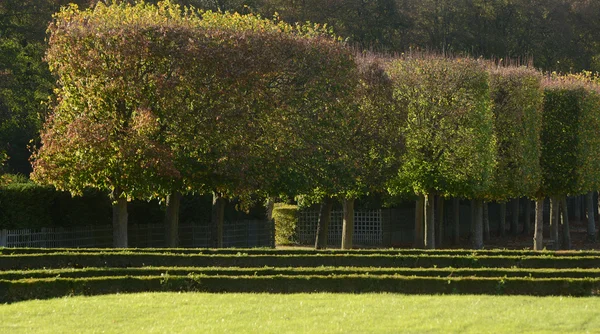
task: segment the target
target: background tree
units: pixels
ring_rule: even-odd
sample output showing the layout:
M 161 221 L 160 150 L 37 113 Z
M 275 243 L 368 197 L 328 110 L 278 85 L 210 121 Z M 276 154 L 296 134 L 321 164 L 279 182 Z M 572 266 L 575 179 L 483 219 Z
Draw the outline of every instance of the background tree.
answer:
M 584 194 L 599 188 L 600 175 L 597 174 L 600 167 L 600 140 L 595 134 L 600 124 L 600 98 L 598 86 L 584 76 L 555 76 L 544 81 L 544 109 L 541 138 L 542 152 L 540 163 L 542 170 L 542 184 L 539 192 L 554 199 L 555 207 L 568 194 L 575 195 Z M 558 223 L 557 210 L 553 211 L 551 237 L 558 246 Z M 563 247 L 570 247 L 570 236 L 565 233 Z M 568 220 L 564 220 L 564 232 L 568 231 Z M 588 231 L 589 237 L 595 240 L 595 236 Z M 595 232 L 595 226 L 591 231 Z
M 493 103 L 492 108 L 494 115 L 494 132 L 497 140 L 496 167 L 494 171 L 492 186 L 490 188 L 490 199 L 503 203 L 512 198 L 518 203 L 518 198 L 523 197 L 534 198 L 541 180 L 540 157 L 541 112 L 543 104 L 543 92 L 541 88 L 542 74 L 533 69 L 522 67 L 507 67 L 501 66 L 490 70 L 490 90 Z M 516 236 L 517 230 L 518 205 L 517 210 L 513 210 L 513 223 L 510 231 Z M 501 236 L 505 234 L 504 220 L 500 219 L 500 226 Z M 505 210 L 505 205 L 501 205 L 501 210 Z M 502 217 L 507 216 L 503 212 Z
M 481 63 L 467 59 L 450 59 L 430 57 L 418 58 L 399 59 L 390 63 L 388 71 L 394 83 L 394 93 L 400 105 L 406 105 L 407 123 L 401 130 L 406 142 L 406 152 L 402 158 L 403 164 L 394 185 L 395 189 L 411 188 L 416 194 L 425 196 L 425 247 L 435 248 L 434 232 L 433 195 L 473 198 L 479 198 L 486 191 L 493 167 L 495 140 L 493 134 L 493 116 L 490 108 L 489 97 L 488 75 Z

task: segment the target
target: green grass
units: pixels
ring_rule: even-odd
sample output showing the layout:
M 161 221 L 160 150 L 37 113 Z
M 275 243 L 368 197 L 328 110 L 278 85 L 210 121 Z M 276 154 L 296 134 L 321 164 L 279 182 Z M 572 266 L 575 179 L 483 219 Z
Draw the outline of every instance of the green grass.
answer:
M 433 333 L 445 332 L 468 333 L 516 333 L 533 333 L 600 332 L 600 298 L 474 296 L 412 296 L 393 294 L 294 294 L 288 295 L 264 294 L 145 293 L 112 295 L 89 297 L 70 297 L 40 301 L 30 301 L 0 306 L 0 333 L 46 332 L 51 333 L 113 332 L 126 333 L 162 333 L 166 332 L 195 333 L 225 332 L 236 333 L 396 333 L 400 332 Z

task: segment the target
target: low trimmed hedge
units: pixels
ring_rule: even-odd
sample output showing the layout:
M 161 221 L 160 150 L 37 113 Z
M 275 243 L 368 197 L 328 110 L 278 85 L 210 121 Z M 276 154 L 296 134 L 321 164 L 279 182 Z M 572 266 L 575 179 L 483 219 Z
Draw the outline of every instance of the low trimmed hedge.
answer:
M 505 268 L 480 268 L 476 269 L 464 268 L 383 268 L 367 267 L 363 268 L 341 267 L 293 268 L 276 268 L 272 267 L 252 268 L 184 267 L 147 267 L 143 268 L 96 268 L 39 270 L 17 271 L 8 271 L 0 272 L 0 280 L 12 280 L 48 278 L 78 278 L 124 276 L 152 276 L 171 275 L 176 276 L 195 275 L 218 276 L 273 276 L 277 275 L 294 276 L 300 275 L 321 276 L 360 275 L 370 275 L 374 276 L 389 275 L 424 277 L 497 277 L 548 278 L 600 278 L 600 269 L 527 269 Z
M 169 266 L 192 267 L 315 267 L 323 266 L 338 267 L 429 268 L 552 268 L 600 268 L 600 256 L 584 256 L 554 257 L 532 256 L 460 256 L 438 255 L 383 255 L 379 254 L 371 255 L 349 254 L 285 255 L 247 255 L 241 253 L 234 255 L 166 254 L 146 253 L 60 253 L 42 254 L 0 255 L 0 270 L 8 270 L 101 267 L 144 267 L 148 266 L 163 267 Z
M 349 275 L 345 276 L 256 276 L 216 277 L 198 275 L 178 276 L 165 275 L 149 277 L 116 277 L 29 279 L 13 281 L 0 280 L 0 302 L 12 302 L 31 299 L 43 299 L 74 295 L 93 295 L 119 293 L 171 291 L 191 291 L 220 293 L 225 292 L 280 293 L 315 293 L 319 292 L 348 293 L 386 292 L 412 294 L 493 294 L 545 296 L 549 295 L 594 296 L 600 294 L 600 279 L 572 279 L 490 278 L 444 278 L 422 277 Z
M 419 249 L 365 249 L 349 250 L 331 249 L 325 250 L 303 249 L 245 248 L 204 249 L 200 248 L 129 248 L 125 249 L 105 248 L 5 248 L 0 248 L 0 255 L 45 254 L 63 253 L 114 254 L 129 254 L 133 253 L 160 254 L 218 255 L 426 255 L 437 256 L 441 255 L 456 256 L 514 256 L 541 257 L 584 257 L 591 256 L 600 257 L 600 251 L 587 250 L 583 251 L 540 251 L 518 250 L 506 250 L 498 249 L 494 250 L 436 249 L 431 250 Z

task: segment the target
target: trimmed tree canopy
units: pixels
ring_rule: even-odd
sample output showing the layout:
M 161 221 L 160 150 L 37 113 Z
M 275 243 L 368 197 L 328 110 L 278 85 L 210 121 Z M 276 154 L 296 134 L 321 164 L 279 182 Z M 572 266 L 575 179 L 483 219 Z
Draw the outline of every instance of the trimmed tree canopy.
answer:
M 541 158 L 542 178 L 541 195 L 556 196 L 571 194 L 582 194 L 600 189 L 600 137 L 598 133 L 600 126 L 600 87 L 587 78 L 580 76 L 571 75 L 546 79 L 544 83 L 544 106 L 541 138 L 542 152 Z
M 495 140 L 493 134 L 493 115 L 490 108 L 489 96 L 488 75 L 483 65 L 474 60 L 465 59 L 426 58 L 422 59 L 407 58 L 393 61 L 388 66 L 388 72 L 394 83 L 394 95 L 406 109 L 407 119 L 406 125 L 400 129 L 406 140 L 406 151 L 398 177 L 393 183 L 392 191 L 397 193 L 407 189 L 417 194 L 430 194 L 435 193 L 446 196 L 476 197 L 486 191 L 493 168 Z
M 352 95 L 357 78 L 352 52 L 319 27 L 290 25 L 253 16 L 188 11 L 165 2 L 156 7 L 140 3 L 133 6 L 125 4 L 106 6 L 100 3 L 94 9 L 81 12 L 72 6 L 58 14 L 50 28 L 50 46 L 48 60 L 60 83 L 53 115 L 49 120 L 42 135 L 42 147 L 35 155 L 35 178 L 75 192 L 87 187 L 112 190 L 118 188 L 124 195 L 144 198 L 165 195 L 174 187 L 202 191 L 216 190 L 223 193 L 243 193 L 259 189 L 278 190 L 315 171 L 305 166 L 310 172 L 300 171 L 294 158 L 300 155 L 327 158 L 316 153 L 327 145 L 305 145 L 319 131 L 305 132 L 307 126 L 331 126 L 339 121 L 341 108 Z
M 543 91 L 541 87 L 541 74 L 537 71 L 523 67 L 501 67 L 490 70 L 490 88 L 493 105 L 492 109 L 495 117 L 494 130 L 497 141 L 497 163 L 494 173 L 493 184 L 490 191 L 491 199 L 503 201 L 523 196 L 534 197 L 539 187 L 541 176 L 540 163 L 539 165 L 540 153 L 541 112 L 543 105 Z

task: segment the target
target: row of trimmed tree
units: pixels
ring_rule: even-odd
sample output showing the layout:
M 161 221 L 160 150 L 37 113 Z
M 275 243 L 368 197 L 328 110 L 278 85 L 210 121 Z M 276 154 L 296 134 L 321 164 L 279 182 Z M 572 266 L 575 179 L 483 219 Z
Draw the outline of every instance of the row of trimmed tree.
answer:
M 352 248 L 354 198 L 368 192 L 385 190 L 394 195 L 419 196 L 416 227 L 417 246 L 435 247 L 434 196 L 472 199 L 474 204 L 473 247 L 482 248 L 485 225 L 482 218 L 486 202 L 525 197 L 539 200 L 549 195 L 554 203 L 564 202 L 564 197 L 600 189 L 600 142 L 594 134 L 600 125 L 600 91 L 592 79 L 582 76 L 543 76 L 531 68 L 494 66 L 479 60 L 413 55 L 391 58 L 356 53 L 320 25 L 293 25 L 249 15 L 195 11 L 166 2 L 157 5 L 99 4 L 93 9 L 81 11 L 74 6 L 63 9 L 51 23 L 47 61 L 59 81 L 51 113 L 41 134 L 42 146 L 33 154 L 33 179 L 79 195 L 88 186 L 108 191 L 113 199 L 114 247 L 127 247 L 127 201 L 133 198 L 166 200 L 169 246 L 177 246 L 179 200 L 184 193 L 214 193 L 211 238 L 214 247 L 222 246 L 224 204 L 227 198 L 259 196 L 266 198 L 304 194 L 322 202 L 315 247 L 325 247 L 333 198 L 342 199 L 344 209 L 343 248 Z M 541 205 L 537 209 L 535 248 L 541 248 Z

